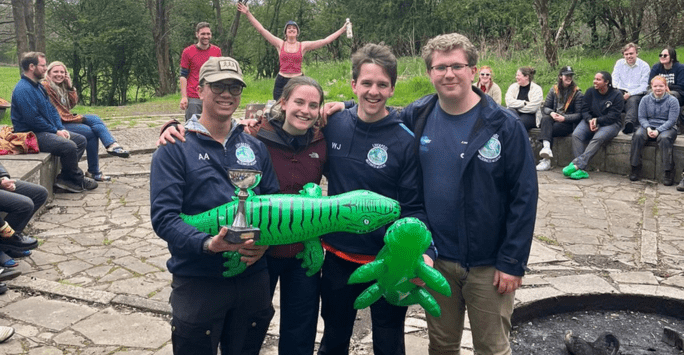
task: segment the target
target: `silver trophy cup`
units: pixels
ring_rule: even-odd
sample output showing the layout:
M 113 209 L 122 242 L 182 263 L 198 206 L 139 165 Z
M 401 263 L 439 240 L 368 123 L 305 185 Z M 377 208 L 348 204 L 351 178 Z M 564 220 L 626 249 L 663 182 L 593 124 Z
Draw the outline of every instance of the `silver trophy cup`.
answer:
M 236 169 L 234 170 L 229 170 L 228 175 L 231 182 L 235 187 L 239 189 L 238 195 L 238 208 L 232 224 L 224 238 L 226 242 L 237 244 L 242 243 L 249 239 L 253 239 L 258 242 L 260 235 L 260 229 L 253 227 L 247 223 L 245 203 L 249 195 L 248 190 L 251 190 L 259 184 L 261 177 L 261 171 L 244 169 Z

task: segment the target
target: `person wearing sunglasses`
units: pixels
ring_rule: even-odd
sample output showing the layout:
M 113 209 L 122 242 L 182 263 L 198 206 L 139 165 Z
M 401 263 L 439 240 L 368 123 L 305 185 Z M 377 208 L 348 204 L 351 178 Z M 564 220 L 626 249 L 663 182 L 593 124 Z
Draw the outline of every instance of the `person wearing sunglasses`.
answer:
M 544 99 L 542 88 L 533 81 L 536 70 L 530 67 L 520 67 L 515 76 L 516 82 L 511 85 L 508 89 L 505 97 L 506 107 L 515 113 L 520 119 L 528 131 L 532 128 L 537 127 L 537 123 L 541 118 L 540 109 Z
M 474 86 L 478 88 L 493 99 L 499 105 L 501 102 L 502 93 L 500 88 L 493 80 L 493 72 L 491 67 L 486 65 L 481 67 L 479 73 L 478 80 Z
M 659 53 L 659 62 L 653 65 L 649 77 L 649 82 L 657 75 L 662 76 L 666 79 L 668 88 L 671 95 L 677 99 L 680 106 L 684 106 L 684 64 L 681 64 L 677 59 L 677 54 L 675 48 L 668 46 Z M 684 133 L 684 115 L 681 111 L 677 122 L 679 134 Z
M 200 232 L 180 219 L 180 213 L 193 215 L 232 201 L 235 196 L 235 190 L 226 171 L 238 169 L 258 170 L 262 172 L 260 183 L 253 189 L 255 194 L 275 194 L 279 192 L 279 186 L 268 150 L 264 143 L 244 132 L 241 126 L 234 126 L 231 117 L 240 104 L 242 90 L 245 84 L 238 62 L 231 57 L 210 57 L 200 69 L 198 94 L 202 102 L 202 115 L 194 115 L 186 124 L 185 143 L 161 145 L 153 155 L 150 174 L 151 223 L 157 235 L 167 242 L 171 255 L 166 267 L 172 275 L 172 289 L 170 300 L 172 311 L 172 342 L 174 354 L 216 354 L 219 346 L 222 354 L 258 354 L 274 310 L 271 306 L 270 285 L 264 246 L 255 246 L 252 238 L 240 244 L 228 243 L 223 239 L 228 229 L 224 227 L 215 235 Z M 232 277 L 223 277 L 224 265 L 223 251 L 237 251 L 248 266 L 243 273 Z

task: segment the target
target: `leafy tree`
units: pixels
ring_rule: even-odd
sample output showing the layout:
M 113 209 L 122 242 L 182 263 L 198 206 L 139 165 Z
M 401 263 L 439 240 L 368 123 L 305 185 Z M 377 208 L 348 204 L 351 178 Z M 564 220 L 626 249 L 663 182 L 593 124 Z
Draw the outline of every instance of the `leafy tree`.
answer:
M 561 35 L 566 26 L 568 26 L 572 20 L 573 13 L 578 2 L 578 0 L 572 0 L 569 10 L 568 10 L 558 28 L 555 35 L 552 32 L 549 22 L 549 14 L 550 0 L 534 0 L 534 7 L 540 24 L 542 36 L 544 39 L 544 49 L 546 60 L 552 68 L 556 68 L 558 64 L 558 42 Z

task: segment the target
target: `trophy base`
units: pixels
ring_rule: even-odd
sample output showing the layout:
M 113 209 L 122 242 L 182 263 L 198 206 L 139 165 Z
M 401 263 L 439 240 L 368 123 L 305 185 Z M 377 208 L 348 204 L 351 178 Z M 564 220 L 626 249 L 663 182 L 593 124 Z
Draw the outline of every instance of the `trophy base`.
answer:
M 238 244 L 243 243 L 252 238 L 255 242 L 260 240 L 260 229 L 252 227 L 230 227 L 224 239 L 227 243 Z

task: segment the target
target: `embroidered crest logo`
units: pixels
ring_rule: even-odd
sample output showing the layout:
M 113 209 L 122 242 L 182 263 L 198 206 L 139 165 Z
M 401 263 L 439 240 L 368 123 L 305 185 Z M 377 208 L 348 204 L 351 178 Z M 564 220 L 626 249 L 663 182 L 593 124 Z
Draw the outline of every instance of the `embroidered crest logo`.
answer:
M 373 147 L 368 151 L 367 156 L 367 161 L 366 159 L 367 164 L 377 169 L 382 168 L 385 166 L 388 159 L 387 146 L 380 144 L 373 144 Z
M 236 147 L 235 155 L 238 160 L 238 164 L 245 165 L 251 166 L 256 164 L 255 154 L 251 147 L 247 144 L 243 143 L 238 143 Z
M 420 147 L 419 149 L 424 152 L 426 152 L 429 150 L 428 145 L 430 142 L 431 144 L 431 139 L 425 135 L 421 137 L 420 142 Z
M 489 139 L 489 140 L 483 147 L 478 150 L 478 158 L 483 161 L 491 163 L 499 160 L 501 156 L 501 150 L 502 148 L 501 143 L 498 139 L 498 134 L 496 134 Z

